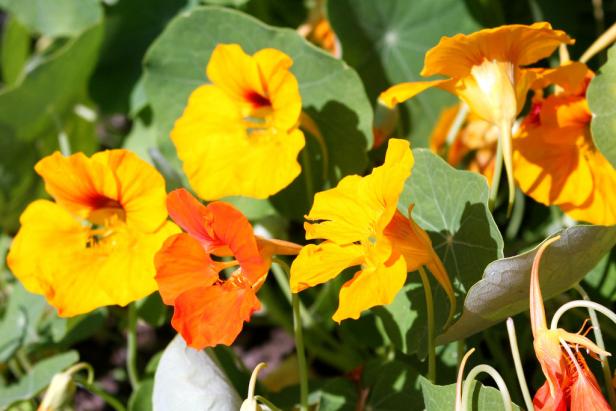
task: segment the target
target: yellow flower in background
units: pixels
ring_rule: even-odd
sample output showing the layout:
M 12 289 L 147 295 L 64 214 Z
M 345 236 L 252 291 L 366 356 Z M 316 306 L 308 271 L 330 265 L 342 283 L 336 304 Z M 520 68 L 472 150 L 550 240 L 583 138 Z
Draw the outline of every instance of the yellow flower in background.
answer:
M 443 156 L 449 164 L 455 167 L 462 167 L 485 176 L 489 185 L 491 184 L 495 165 L 498 135 L 499 131 L 497 127 L 479 117 L 473 113 L 468 113 L 458 132 L 453 135 L 453 141 L 447 141 L 456 118 L 461 108 L 461 104 L 444 110 L 440 116 L 430 138 L 430 149 L 434 152 Z
M 449 78 L 429 81 L 404 83 L 393 86 L 380 95 L 379 100 L 389 108 L 407 100 L 431 87 L 438 87 L 456 95 L 465 102 L 476 115 L 499 128 L 504 162 L 507 171 L 509 187 L 509 202 L 513 202 L 514 189 L 511 153 L 511 130 L 514 120 L 523 107 L 531 84 L 538 76 L 537 70 L 523 68 L 548 56 L 561 44 L 570 44 L 574 42 L 562 31 L 552 29 L 549 23 L 542 22 L 529 25 L 507 25 L 496 28 L 482 30 L 469 35 L 459 34 L 452 37 L 442 37 L 438 45 L 427 52 L 421 76 L 443 75 Z
M 550 84 L 555 84 L 559 87 L 560 93 L 543 98 L 542 93 L 537 94 L 530 113 L 521 124 L 520 129 L 513 139 L 514 157 L 514 173 L 516 181 L 522 191 L 540 203 L 559 206 L 567 215 L 577 220 L 603 225 L 616 224 L 616 171 L 594 145 L 590 131 L 590 122 L 592 117 L 585 95 L 587 85 L 594 74 L 581 63 L 572 63 L 546 76 L 537 86 L 544 87 Z
M 324 239 L 319 245 L 311 244 L 303 248 L 291 267 L 291 289 L 295 293 L 335 278 L 347 267 L 362 266 L 353 278 L 345 283 L 340 292 L 338 309 L 332 318 L 338 322 L 350 318 L 357 319 L 362 311 L 378 305 L 389 304 L 404 285 L 408 271 L 413 271 L 423 264 L 427 265 L 447 291 L 454 304 L 453 291 L 444 267 L 432 249 L 430 240 L 426 233 L 411 220 L 403 216 L 397 209 L 398 200 L 406 180 L 410 175 L 414 160 L 406 140 L 390 139 L 384 164 L 373 169 L 372 173 L 364 178 L 356 175 L 344 177 L 336 187 L 316 194 L 313 206 L 306 217 L 310 222 L 304 224 L 307 239 Z
M 278 192 L 291 183 L 302 172 L 296 157 L 305 144 L 304 134 L 297 128 L 302 108 L 297 80 L 289 70 L 293 62 L 289 56 L 275 49 L 262 49 L 250 57 L 236 44 L 216 46 L 207 67 L 207 75 L 212 84 L 202 85 L 193 91 L 183 114 L 175 123 L 171 136 L 191 185 L 201 198 L 211 200 L 233 195 L 240 195 L 258 198 L 265 198 Z
M 161 175 L 150 165 L 127 150 L 112 150 L 94 154 L 90 159 L 81 153 L 65 157 L 57 152 L 40 160 L 35 167 L 36 172 L 44 179 L 46 190 L 56 201 L 38 200 L 29 205 L 20 217 L 21 227 L 13 242 L 7 258 L 8 267 L 30 292 L 44 295 L 48 302 L 57 309 L 60 316 L 66 317 L 85 313 L 99 307 L 114 304 L 125 305 L 157 290 L 153 257 L 168 236 L 178 231 L 177 226 L 167 221 L 165 182 Z

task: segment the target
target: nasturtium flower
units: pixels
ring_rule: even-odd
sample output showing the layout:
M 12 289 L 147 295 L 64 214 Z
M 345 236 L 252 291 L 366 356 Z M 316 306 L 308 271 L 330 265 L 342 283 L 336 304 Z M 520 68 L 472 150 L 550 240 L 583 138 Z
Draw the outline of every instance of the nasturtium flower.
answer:
M 455 167 L 462 167 L 485 176 L 489 185 L 491 184 L 495 166 L 498 135 L 499 131 L 497 127 L 482 119 L 473 113 L 468 113 L 459 130 L 453 137 L 451 142 L 447 141 L 452 128 L 462 106 L 454 106 L 443 111 L 440 116 L 430 138 L 430 148 L 433 152 L 443 155 L 449 164 Z
M 202 85 L 192 92 L 182 116 L 177 120 L 171 133 L 171 137 L 190 183 L 200 197 L 207 200 L 213 200 L 232 195 L 265 198 L 276 193 L 290 184 L 302 172 L 297 157 L 306 142 L 304 136 L 298 126 L 302 108 L 297 79 L 289 70 L 293 62 L 288 55 L 274 48 L 263 49 L 250 56 L 237 44 L 222 44 L 213 50 L 206 72 L 211 84 Z
M 30 292 L 44 295 L 48 302 L 57 309 L 60 316 L 66 317 L 86 313 L 98 307 L 115 304 L 124 305 L 143 297 L 156 290 L 154 256 L 168 236 L 178 231 L 177 226 L 167 221 L 165 180 L 153 167 L 128 150 L 111 150 L 94 154 L 91 158 L 79 153 L 66 157 L 57 152 L 40 160 L 35 167 L 36 172 L 44 179 L 46 189 L 55 201 L 36 200 L 27 207 L 20 219 L 21 227 L 13 242 L 7 260 L 12 271 Z
M 513 138 L 514 158 L 514 176 L 521 190 L 535 200 L 546 205 L 556 205 L 574 219 L 602 225 L 616 225 L 616 170 L 593 144 L 590 128 L 592 114 L 589 109 L 585 94 L 588 83 L 593 74 L 582 63 L 573 63 L 546 77 L 541 88 L 551 83 L 556 84 L 560 92 L 544 98 L 541 92 L 534 99 L 530 114 L 522 121 L 519 132 Z
M 555 236 L 542 244 L 536 254 L 531 271 L 530 290 L 530 307 L 531 327 L 534 340 L 533 344 L 536 355 L 546 379 L 545 383 L 537 392 L 533 401 L 536 411 L 579 410 L 579 411 L 594 410 L 601 411 L 610 409 L 602 394 L 597 382 L 581 354 L 582 349 L 597 355 L 609 355 L 581 333 L 574 334 L 561 329 L 548 328 L 540 285 L 539 276 L 540 261 L 543 253 L 548 246 L 560 238 Z
M 298 28 L 298 33 L 312 43 L 328 52 L 336 58 L 341 58 L 341 49 L 339 41 L 328 19 L 322 14 L 310 19 Z
M 373 169 L 370 175 L 363 177 L 353 175 L 343 178 L 336 187 L 316 194 L 312 208 L 306 218 L 310 221 L 304 224 L 307 239 L 324 239 L 319 245 L 309 244 L 303 248 L 291 267 L 291 288 L 294 293 L 331 280 L 347 267 L 360 266 L 353 278 L 345 283 L 340 291 L 338 308 L 333 317 L 336 322 L 349 318 L 357 319 L 362 311 L 378 305 L 389 304 L 405 283 L 407 272 L 416 270 L 425 264 L 450 296 L 452 310 L 455 304 L 453 290 L 444 266 L 433 250 L 428 236 L 410 217 L 406 217 L 396 209 L 406 179 L 410 176 L 414 160 L 408 141 L 390 138 L 384 164 Z
M 172 325 L 183 337 L 188 346 L 199 349 L 220 344 L 231 345 L 241 330 L 243 325 L 260 306 L 256 293 L 265 280 L 274 255 L 296 255 L 301 247 L 285 241 L 266 239 L 254 235 L 252 226 L 244 215 L 231 205 L 223 202 L 214 202 L 204 206 L 183 188 L 170 193 L 167 198 L 167 208 L 172 219 L 187 232 L 169 237 L 155 257 L 156 277 L 162 299 L 166 304 L 175 306 Z M 227 278 L 220 272 L 237 267 Z
M 429 81 L 404 83 L 393 86 L 381 94 L 379 99 L 383 104 L 392 107 L 432 87 L 438 87 L 456 95 L 465 102 L 476 115 L 499 128 L 499 136 L 508 177 L 510 204 L 513 199 L 513 175 L 511 155 L 511 130 L 516 117 L 523 107 L 531 84 L 538 76 L 537 71 L 523 67 L 549 56 L 561 43 L 570 44 L 574 42 L 563 31 L 553 30 L 549 23 L 542 22 L 529 25 L 506 25 L 495 28 L 481 30 L 470 35 L 458 34 L 452 37 L 442 37 L 439 43 L 426 54 L 422 76 L 443 75 L 449 78 Z

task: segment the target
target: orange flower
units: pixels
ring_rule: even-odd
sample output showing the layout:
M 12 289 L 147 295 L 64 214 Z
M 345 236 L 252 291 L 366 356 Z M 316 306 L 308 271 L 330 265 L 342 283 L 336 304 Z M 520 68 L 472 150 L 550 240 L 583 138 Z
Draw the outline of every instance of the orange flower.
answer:
M 255 236 L 251 225 L 242 213 L 227 203 L 217 202 L 204 206 L 183 188 L 169 194 L 167 198 L 167 208 L 172 219 L 187 232 L 169 237 L 155 258 L 156 278 L 163 301 L 175 307 L 172 325 L 183 337 L 188 345 L 197 349 L 223 344 L 231 345 L 241 330 L 243 325 L 260 306 L 256 293 L 265 280 L 274 254 L 296 255 L 301 246 L 280 240 L 270 240 Z M 221 278 L 221 270 L 239 267 L 225 279 Z
M 80 152 L 66 158 L 57 152 L 39 161 L 35 167 L 36 172 L 44 179 L 47 191 L 56 201 L 38 200 L 29 205 L 20 218 L 21 227 L 15 238 L 7 259 L 9 267 L 29 291 L 44 295 L 50 304 L 58 309 L 59 316 L 67 317 L 88 312 L 98 307 L 114 304 L 125 305 L 156 290 L 153 256 L 167 237 L 177 231 L 177 227 L 166 220 L 164 179 L 154 168 L 127 150 L 112 150 L 94 154 L 90 159 Z
M 581 62 L 563 66 L 558 75 L 547 76 L 538 86 L 543 87 L 551 83 L 557 84 L 562 92 L 544 98 L 540 92 L 534 100 L 531 112 L 522 122 L 519 132 L 514 136 L 513 143 L 514 150 L 515 178 L 522 191 L 537 201 L 547 205 L 556 205 L 572 218 L 596 224 L 609 225 L 616 224 L 616 210 L 613 206 L 616 201 L 616 171 L 593 144 L 590 129 L 591 114 L 585 96 L 586 88 L 593 75 Z
M 444 75 L 450 78 L 429 81 L 404 83 L 393 86 L 380 95 L 379 100 L 384 104 L 391 107 L 412 97 L 431 87 L 438 87 L 455 94 L 469 105 L 471 111 L 484 120 L 499 128 L 504 162 L 508 176 L 510 205 L 513 201 L 514 192 L 511 153 L 511 128 L 516 117 L 523 107 L 530 85 L 538 76 L 537 70 L 522 68 L 548 56 L 562 43 L 570 44 L 574 42 L 564 32 L 552 29 L 549 23 L 542 22 L 531 25 L 508 25 L 479 31 L 469 35 L 459 34 L 452 37 L 442 37 L 438 45 L 430 50 L 426 55 L 422 76 Z
M 252 56 L 248 55 L 236 44 L 217 46 L 212 53 L 207 69 L 207 75 L 212 84 L 201 85 L 191 95 L 184 113 L 176 122 L 171 134 L 184 170 L 192 186 L 200 197 L 210 200 L 233 195 L 265 198 L 276 193 L 291 183 L 302 170 L 296 158 L 305 143 L 304 134 L 297 128 L 302 108 L 297 80 L 289 69 L 293 63 L 290 57 L 275 49 L 262 49 Z
M 539 280 L 539 271 L 540 261 L 543 253 L 548 246 L 560 238 L 554 237 L 544 242 L 537 252 L 532 267 L 530 285 L 530 306 L 531 326 L 534 340 L 533 344 L 535 352 L 547 381 L 538 391 L 535 396 L 533 402 L 537 411 L 544 411 L 569 410 L 575 411 L 598 410 L 610 410 L 609 406 L 603 397 L 596 381 L 581 354 L 580 349 L 584 349 L 597 355 L 610 355 L 583 335 L 570 333 L 560 328 L 556 329 L 548 328 L 545 313 Z
M 498 128 L 482 119 L 472 112 L 467 115 L 459 131 L 453 137 L 453 141 L 448 145 L 447 137 L 462 106 L 458 105 L 447 109 L 442 112 L 430 138 L 430 148 L 433 152 L 443 155 L 449 164 L 455 167 L 464 167 L 471 171 L 479 173 L 485 176 L 489 185 L 491 184 L 495 166 L 498 135 Z
M 358 318 L 362 311 L 378 305 L 389 304 L 404 284 L 408 271 L 414 271 L 426 264 L 448 294 L 451 302 L 450 310 L 455 310 L 455 299 L 449 278 L 439 258 L 432 249 L 429 237 L 413 220 L 402 215 L 397 209 L 397 203 L 405 181 L 409 177 L 414 160 L 407 141 L 396 139 L 390 139 L 385 161 L 382 166 L 374 168 L 371 174 L 365 177 L 355 175 L 344 177 L 336 187 L 316 194 L 313 206 L 306 218 L 311 221 L 304 224 L 307 239 L 325 239 L 319 245 L 311 244 L 303 248 L 291 267 L 291 289 L 295 293 L 332 279 L 347 267 L 361 266 L 352 279 L 346 282 L 340 292 L 340 304 L 333 318 L 337 323 L 347 318 Z
M 298 33 L 312 43 L 328 52 L 336 58 L 341 58 L 341 51 L 340 44 L 329 22 L 325 16 L 321 15 L 311 21 L 309 21 L 298 28 Z

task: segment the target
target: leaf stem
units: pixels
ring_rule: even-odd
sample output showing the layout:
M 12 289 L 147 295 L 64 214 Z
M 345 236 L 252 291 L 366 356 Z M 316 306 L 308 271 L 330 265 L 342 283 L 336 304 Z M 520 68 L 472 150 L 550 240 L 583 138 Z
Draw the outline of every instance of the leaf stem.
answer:
M 604 306 L 600 304 L 596 303 L 592 301 L 578 300 L 574 300 L 564 304 L 557 310 L 552 318 L 550 329 L 558 329 L 558 322 L 562 316 L 566 311 L 571 309 L 580 307 L 593 309 L 594 310 L 600 312 L 609 318 L 612 322 L 616 323 L 616 313 L 615 313 Z
M 298 362 L 300 383 L 300 411 L 308 411 L 308 385 L 306 359 L 304 348 L 300 306 L 300 302 L 298 294 L 294 293 L 292 296 L 292 303 L 294 319 L 294 330 L 296 349 Z
M 492 178 L 492 182 L 490 187 L 489 200 L 488 204 L 490 211 L 493 211 L 495 207 L 499 188 L 502 171 L 503 159 L 503 155 L 502 138 L 499 138 L 497 142 L 497 150 L 496 154 L 494 172 Z
M 424 268 L 421 265 L 418 270 L 420 275 L 424 290 L 426 302 L 428 330 L 428 379 L 434 384 L 436 380 L 436 357 L 435 334 L 434 306 L 429 278 Z
M 468 374 L 463 384 L 462 401 L 462 410 L 465 411 L 468 409 L 468 402 L 471 389 L 471 382 L 476 379 L 477 375 L 484 372 L 490 375 L 496 383 L 500 392 L 505 410 L 506 411 L 512 411 L 512 405 L 510 395 L 507 387 L 501 375 L 492 367 L 486 364 L 481 364 L 474 367 Z
M 612 374 L 610 368 L 608 356 L 600 355 L 602 370 L 606 385 L 606 389 L 610 405 L 612 409 L 616 409 L 616 393 L 612 384 Z M 596 313 L 594 309 L 590 308 L 588 310 L 596 343 L 603 350 L 605 350 L 605 345 L 599 321 Z M 589 296 L 579 283 L 574 286 L 576 290 L 582 297 L 586 301 L 590 301 Z
M 126 363 L 127 371 L 130 383 L 133 390 L 136 390 L 139 383 L 139 380 L 137 368 L 137 313 L 136 304 L 133 302 L 128 305 L 127 314 L 127 358 Z
M 305 146 L 301 153 L 302 165 L 303 169 L 302 172 L 304 175 L 306 193 L 308 202 L 311 202 L 315 194 L 313 180 L 311 165 L 311 161 L 307 146 Z
M 515 327 L 513 319 L 510 316 L 507 320 L 507 328 L 512 356 L 514 361 L 515 369 L 521 392 L 527 409 L 532 411 L 534 408 L 532 398 L 529 391 L 527 382 L 524 374 L 519 351 Z
M 107 404 L 117 411 L 126 411 L 126 409 L 122 403 L 116 398 L 102 389 L 98 387 L 93 383 L 89 383 L 89 382 L 80 377 L 75 377 L 75 382 L 78 383 L 81 387 L 104 400 Z
M 254 398 L 259 402 L 265 405 L 272 411 L 282 411 L 282 409 L 281 409 L 273 404 L 273 403 L 264 397 L 260 395 L 255 395 Z

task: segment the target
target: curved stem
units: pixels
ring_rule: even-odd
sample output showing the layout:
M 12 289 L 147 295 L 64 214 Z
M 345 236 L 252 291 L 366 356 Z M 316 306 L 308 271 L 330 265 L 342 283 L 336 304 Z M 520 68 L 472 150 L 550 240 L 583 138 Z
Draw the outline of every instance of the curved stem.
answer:
M 616 393 L 612 384 L 612 374 L 610 369 L 608 357 L 604 355 L 600 355 L 602 370 L 605 381 L 609 402 L 612 409 L 616 409 Z M 589 308 L 588 310 L 592 325 L 596 343 L 603 350 L 605 350 L 605 346 L 599 322 L 595 310 Z M 585 290 L 578 284 L 574 286 L 576 290 L 586 302 L 591 300 Z
M 292 302 L 294 322 L 294 330 L 296 349 L 298 362 L 300 383 L 300 411 L 308 411 L 308 387 L 307 370 L 303 339 L 300 305 L 299 295 L 294 293 L 292 296 Z
M 424 268 L 420 266 L 418 270 L 420 275 L 424 290 L 426 301 L 428 332 L 428 379 L 433 383 L 435 383 L 436 377 L 436 357 L 435 334 L 434 306 L 429 278 Z
M 513 319 L 510 316 L 507 320 L 507 328 L 509 339 L 512 356 L 514 361 L 515 369 L 517 377 L 526 407 L 529 411 L 534 409 L 532 398 L 529 391 L 527 382 L 525 377 L 519 352 L 515 327 Z
M 512 405 L 510 395 L 506 385 L 501 375 L 492 367 L 486 364 L 482 364 L 474 367 L 469 373 L 464 382 L 462 396 L 462 410 L 466 411 L 468 408 L 468 401 L 471 389 L 471 382 L 476 379 L 477 375 L 484 372 L 490 375 L 496 383 L 500 392 L 502 398 L 505 411 L 512 411 Z
M 128 305 L 127 322 L 127 355 L 126 364 L 129 381 L 133 390 L 135 390 L 139 384 L 139 380 L 137 368 L 137 313 L 136 304 L 133 302 Z
M 106 403 L 116 411 L 126 411 L 125 406 L 116 398 L 110 394 L 95 385 L 77 377 L 75 380 L 81 387 L 104 400 Z
M 467 353 L 462 356 L 459 356 L 460 361 L 459 366 L 457 377 L 456 386 L 455 411 L 462 411 L 462 390 L 464 370 L 466 363 L 468 359 L 474 352 L 476 348 L 471 348 Z
M 558 322 L 563 314 L 570 309 L 580 307 L 593 309 L 594 310 L 600 312 L 606 316 L 613 322 L 616 324 L 616 313 L 615 313 L 602 305 L 591 301 L 579 300 L 575 300 L 564 304 L 558 309 L 552 318 L 550 329 L 558 329 Z
M 597 54 L 607 47 L 616 40 L 616 23 L 609 28 L 598 38 L 589 47 L 582 55 L 579 60 L 580 62 L 585 63 Z
M 317 142 L 321 150 L 323 167 L 323 181 L 327 182 L 329 178 L 329 152 L 327 146 L 318 126 L 314 120 L 306 113 L 303 110 L 300 116 L 300 127 L 307 131 Z

